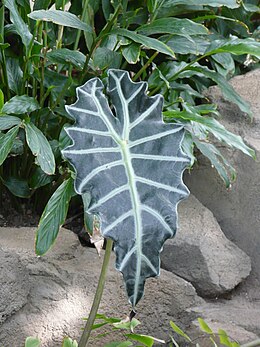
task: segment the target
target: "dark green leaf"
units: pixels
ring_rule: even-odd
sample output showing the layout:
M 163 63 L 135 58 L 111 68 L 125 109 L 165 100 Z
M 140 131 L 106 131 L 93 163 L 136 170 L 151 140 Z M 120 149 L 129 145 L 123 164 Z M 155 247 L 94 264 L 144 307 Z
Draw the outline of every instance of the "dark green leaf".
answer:
M 37 338 L 31 337 L 27 337 L 25 343 L 25 347 L 40 347 L 41 343 L 39 339 Z
M 64 48 L 60 48 L 62 49 L 57 49 L 50 52 L 48 52 L 46 56 L 49 61 L 55 64 L 71 64 L 75 67 L 81 70 L 83 69 L 86 58 L 85 55 L 78 51 L 68 50 L 70 49 Z
M 211 55 L 217 53 L 221 53 L 225 52 L 235 54 L 235 55 L 250 54 L 256 56 L 260 58 L 260 42 L 250 38 L 244 39 L 240 39 L 236 37 L 233 37 L 233 38 L 225 40 L 214 40 L 208 47 L 205 53 L 207 55 Z
M 17 117 L 13 116 L 4 115 L 0 115 L 0 130 L 6 130 L 11 128 L 16 125 L 20 125 L 21 123 L 21 119 Z
M 0 137 L 0 166 L 4 162 L 12 148 L 14 141 L 18 133 L 19 127 L 20 126 L 16 126 L 11 129 L 5 134 Z
M 102 8 L 105 19 L 108 20 L 110 15 L 111 14 L 113 9 L 112 8 L 110 1 L 111 0 L 102 0 Z
M 12 148 L 10 152 L 10 155 L 15 156 L 20 155 L 24 153 L 24 144 L 22 140 L 18 137 L 17 136 L 14 140 Z
M 46 253 L 56 240 L 59 230 L 61 226 L 65 221 L 67 214 L 69 204 L 73 191 L 73 181 L 70 177 L 69 179 L 63 182 L 54 193 L 48 202 L 41 217 L 37 231 L 36 236 L 36 255 L 42 255 Z
M 219 54 L 214 54 L 212 57 L 213 61 L 212 62 L 213 65 L 217 71 L 218 72 L 227 79 L 231 77 L 232 77 L 235 72 L 235 63 L 233 58 L 231 54 L 229 53 L 223 53 Z
M 175 53 L 186 54 L 193 54 L 197 55 L 202 54 L 204 53 L 209 44 L 209 41 L 208 41 L 206 36 L 189 36 L 188 34 L 184 37 L 185 36 L 171 35 L 165 35 L 159 39 L 166 43 Z
M 183 337 L 188 341 L 191 342 L 191 340 L 189 336 L 185 333 L 184 333 L 182 329 L 181 329 L 172 321 L 170 321 L 170 325 L 171 327 L 174 331 L 174 332 Z
M 98 68 L 102 70 L 106 68 L 118 68 L 120 67 L 121 59 L 121 54 L 117 52 L 115 52 L 105 47 L 98 47 L 95 52 L 93 58 L 93 63 L 96 68 Z
M 167 55 L 168 55 L 175 58 L 174 53 L 167 45 L 160 41 L 156 39 L 144 36 L 145 35 L 137 34 L 136 32 L 125 29 L 118 28 L 113 30 L 112 33 L 120 35 L 128 38 L 137 43 L 139 43 L 143 45 L 149 49 L 152 49 Z
M 92 32 L 92 28 L 88 25 L 80 20 L 77 16 L 69 12 L 58 10 L 37 10 L 39 11 L 34 11 L 29 14 L 29 17 L 35 20 L 41 20 L 53 22 L 53 23 L 67 27 L 73 28 L 81 30 L 88 32 Z
M 7 74 L 9 87 L 12 91 L 18 95 L 21 93 L 23 80 L 23 73 L 19 65 L 19 60 L 14 58 L 7 58 L 6 63 Z
M 26 137 L 27 143 L 32 152 L 36 157 L 37 161 L 37 163 L 45 173 L 50 175 L 55 173 L 55 161 L 53 153 L 50 145 L 48 141 L 42 132 L 32 123 L 25 123 L 25 127 Z
M 192 36 L 193 35 L 207 35 L 208 33 L 207 28 L 200 24 L 194 22 L 188 19 L 170 18 L 163 18 L 152 21 L 151 23 L 141 26 L 136 29 L 137 32 L 143 35 L 148 35 L 148 36 L 156 34 L 171 34 L 184 36 L 183 40 L 186 35 Z
M 159 255 L 164 241 L 174 235 L 176 228 L 176 203 L 187 195 L 188 191 L 181 179 L 184 168 L 189 164 L 189 160 L 180 149 L 184 133 L 182 125 L 162 123 L 162 114 L 163 98 L 159 95 L 151 98 L 146 95 L 147 84 L 143 82 L 137 83 L 132 82 L 128 72 L 120 70 L 109 70 L 107 92 L 114 107 L 117 118 L 113 114 L 103 93 L 104 86 L 100 79 L 94 77 L 77 89 L 78 98 L 75 104 L 67 106 L 67 110 L 76 121 L 75 126 L 70 126 L 66 130 L 73 141 L 72 145 L 61 152 L 70 161 L 76 171 L 75 191 L 79 194 L 90 192 L 92 198 L 87 212 L 102 216 L 101 225 L 102 235 L 115 241 L 116 263 L 116 268 L 123 273 L 130 302 L 135 306 L 142 297 L 146 278 L 159 275 Z
M 22 114 L 32 112 L 39 109 L 41 107 L 40 106 L 36 100 L 32 97 L 30 97 L 26 95 L 21 95 L 23 96 L 15 96 L 5 103 L 2 109 L 2 113 L 11 114 Z
M 221 124 L 217 120 L 213 118 L 197 115 L 199 114 L 183 111 L 166 111 L 163 116 L 170 117 L 171 120 L 178 119 L 182 119 L 197 122 L 203 125 L 207 131 L 211 132 L 217 139 L 224 142 L 228 145 L 236 148 L 240 150 L 244 153 L 254 158 L 255 158 L 255 154 L 254 150 L 247 146 L 244 142 L 241 136 L 236 135 L 229 131 Z
M 70 81 L 67 76 L 61 74 L 54 71 L 50 69 L 45 69 L 44 74 L 44 80 L 43 82 L 45 87 L 47 88 L 51 88 L 51 93 L 54 98 L 55 99 L 64 89 L 67 84 L 69 88 L 70 82 Z
M 33 9 L 34 11 L 44 9 L 46 10 L 50 4 L 51 2 L 51 0 L 35 0 L 34 3 Z
M 20 36 L 24 45 L 28 52 L 28 49 L 33 39 L 33 35 L 30 32 L 27 25 L 25 23 L 21 17 L 18 11 L 17 6 L 15 0 L 4 0 L 4 6 L 8 8 L 10 12 L 10 16 L 11 20 L 14 25 L 17 32 Z
M 54 178 L 49 175 L 48 175 L 44 172 L 42 170 L 38 165 L 30 176 L 29 183 L 30 188 L 32 189 L 36 189 L 40 187 L 44 186 L 52 182 L 53 179 Z
M 206 156 L 210 161 L 212 165 L 212 167 L 216 169 L 220 176 L 224 181 L 227 189 L 228 188 L 229 188 L 231 183 L 230 180 L 234 180 L 236 176 L 235 170 L 234 169 L 225 159 L 222 155 L 220 151 L 212 144 L 200 141 L 194 137 L 193 140 L 196 146 L 204 156 Z
M 223 94 L 224 98 L 238 105 L 238 106 L 243 112 L 247 113 L 251 118 L 252 116 L 252 111 L 251 111 L 249 103 L 243 100 L 241 97 L 234 89 L 226 80 L 226 79 L 216 72 L 207 68 L 208 67 L 202 66 L 192 66 L 187 69 L 201 73 L 206 77 L 209 78 L 219 85 L 220 88 Z
M 140 46 L 138 43 L 134 43 L 134 42 L 130 44 L 121 48 L 122 49 L 122 53 L 124 57 L 129 64 L 136 64 L 139 59 L 140 53 Z
M 29 198 L 31 194 L 31 191 L 26 180 L 16 177 L 9 176 L 6 180 L 3 181 L 4 184 L 9 190 L 12 194 L 18 197 L 25 198 Z

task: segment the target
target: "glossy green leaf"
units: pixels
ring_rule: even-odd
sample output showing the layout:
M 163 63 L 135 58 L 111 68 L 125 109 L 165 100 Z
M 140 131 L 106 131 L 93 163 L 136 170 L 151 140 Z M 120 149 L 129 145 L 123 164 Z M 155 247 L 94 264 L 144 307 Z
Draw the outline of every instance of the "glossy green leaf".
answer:
M 135 42 L 141 44 L 149 49 L 152 49 L 164 54 L 165 54 L 175 58 L 174 53 L 171 48 L 170 48 L 165 44 L 159 40 L 142 35 L 130 30 L 118 28 L 113 30 L 112 33 L 120 35 L 130 39 Z
M 209 41 L 208 41 L 206 36 L 191 36 L 187 34 L 185 36 L 175 35 L 165 35 L 159 39 L 168 44 L 167 45 L 176 53 L 185 54 L 193 54 L 197 55 L 204 54 L 204 53 L 207 48 L 209 44 Z
M 12 148 L 14 141 L 18 133 L 19 127 L 20 126 L 16 126 L 11 129 L 5 134 L 0 137 L 0 149 L 1 147 L 0 156 L 0 166 L 4 162 Z
M 19 65 L 19 60 L 14 58 L 7 58 L 6 61 L 6 66 L 8 81 L 9 87 L 12 91 L 18 95 L 20 95 L 22 88 L 23 78 L 23 74 L 22 70 Z
M 191 340 L 189 336 L 185 333 L 184 333 L 182 329 L 181 329 L 172 321 L 170 321 L 170 325 L 174 332 L 183 337 L 188 341 L 191 342 Z
M 194 22 L 188 19 L 170 18 L 162 18 L 153 21 L 150 23 L 139 27 L 135 30 L 141 34 L 150 36 L 156 34 L 172 34 L 185 36 L 188 35 L 190 36 L 195 35 L 207 35 L 208 31 L 206 27 L 200 24 Z
M 20 125 L 21 123 L 21 119 L 17 117 L 13 116 L 5 115 L 0 115 L 0 129 L 1 131 L 9 129 L 16 125 Z
M 32 97 L 30 97 L 26 95 L 21 95 L 23 96 L 15 96 L 5 103 L 3 107 L 1 112 L 7 114 L 22 114 L 32 112 L 39 109 L 41 107 L 40 106 L 36 100 Z
M 31 12 L 29 15 L 30 18 L 36 20 L 40 20 L 52 22 L 56 24 L 85 31 L 88 32 L 92 32 L 92 28 L 88 25 L 80 20 L 77 16 L 69 12 L 59 10 L 55 10 L 51 9 L 53 10 L 40 10 Z
M 199 149 L 201 153 L 209 159 L 213 168 L 215 168 L 220 176 L 223 180 L 225 182 L 226 188 L 230 187 L 231 183 L 235 178 L 236 177 L 236 173 L 234 169 L 227 161 L 223 156 L 221 153 L 213 144 L 205 142 L 200 141 L 194 137 L 193 141 L 198 149 Z
M 159 254 L 166 239 L 175 236 L 177 213 L 176 208 L 178 201 L 182 199 L 188 195 L 188 191 L 182 181 L 182 173 L 185 167 L 189 164 L 189 160 L 183 153 L 180 146 L 184 135 L 183 126 L 172 124 L 167 124 L 162 121 L 162 112 L 163 98 L 159 95 L 151 98 L 146 95 L 147 84 L 143 82 L 133 83 L 126 71 L 118 70 L 109 70 L 107 92 L 118 116 L 114 116 L 103 93 L 104 86 L 98 78 L 91 79 L 83 86 L 77 89 L 78 100 L 75 104 L 68 106 L 67 110 L 76 121 L 75 125 L 67 128 L 66 131 L 73 141 L 72 145 L 63 150 L 63 154 L 72 164 L 76 171 L 75 191 L 79 194 L 90 192 L 92 199 L 87 212 L 101 216 L 101 231 L 104 237 L 113 239 L 115 243 L 116 261 L 116 268 L 123 273 L 130 302 L 135 306 L 142 297 L 146 278 L 158 276 L 160 265 Z
M 117 52 L 115 52 L 105 47 L 98 47 L 95 52 L 93 58 L 93 63 L 95 67 L 100 69 L 102 70 L 106 68 L 117 68 L 120 66 L 121 60 L 121 54 Z
M 55 161 L 53 153 L 50 145 L 44 134 L 32 123 L 27 123 L 26 121 L 25 125 L 26 139 L 28 145 L 32 152 L 34 156 L 36 156 L 37 163 L 45 173 L 50 175 L 55 173 Z
M 57 49 L 47 53 L 46 56 L 49 61 L 55 64 L 71 64 L 75 67 L 81 70 L 83 69 L 85 62 L 86 58 L 85 55 L 78 51 L 74 50 L 70 50 L 66 48 L 60 48 L 62 49 Z
M 226 40 L 214 40 L 208 47 L 205 53 L 207 55 L 211 55 L 217 53 L 221 53 L 226 52 L 231 53 L 236 55 L 249 54 L 256 56 L 260 58 L 260 42 L 257 41 L 253 39 L 248 38 L 246 39 L 240 39 L 236 37 Z
M 236 135 L 229 131 L 221 124 L 215 119 L 210 117 L 202 116 L 198 115 L 198 114 L 185 111 L 164 111 L 164 116 L 171 119 L 172 121 L 175 119 L 181 119 L 201 123 L 205 128 L 205 130 L 211 132 L 219 141 L 223 141 L 228 145 L 236 148 L 240 150 L 244 153 L 254 158 L 255 158 L 255 154 L 254 150 L 247 146 L 239 135 Z
M 40 347 L 41 343 L 39 339 L 37 338 L 31 337 L 27 337 L 25 343 L 25 347 Z
M 34 3 L 33 9 L 34 11 L 44 9 L 46 10 L 50 4 L 51 2 L 51 0 L 35 0 Z
M 130 44 L 121 48 L 122 49 L 122 53 L 124 57 L 129 64 L 136 64 L 139 59 L 141 50 L 140 48 L 140 44 L 134 42 Z
M 20 15 L 18 11 L 17 6 L 15 0 L 4 0 L 4 5 L 9 9 L 10 13 L 10 18 L 15 27 L 15 28 L 17 32 L 20 36 L 24 45 L 28 52 L 29 46 L 30 46 L 33 39 L 33 35 L 30 32 L 28 27 L 23 20 Z
M 198 318 L 199 326 L 200 324 L 200 329 L 204 332 L 208 334 L 213 334 L 213 331 L 212 330 L 208 325 L 202 318 Z
M 78 344 L 76 340 L 72 340 L 71 338 L 67 337 L 65 337 L 62 344 L 62 347 L 78 347 Z
M 3 181 L 3 183 L 9 190 L 13 195 L 22 198 L 30 198 L 31 194 L 31 191 L 28 185 L 28 184 L 27 180 L 17 177 L 9 176 L 8 178 Z
M 29 185 L 31 189 L 36 189 L 40 187 L 42 187 L 52 182 L 53 178 L 52 176 L 48 175 L 38 166 L 37 166 L 30 176 L 29 181 Z
M 69 178 L 61 184 L 51 197 L 46 206 L 40 220 L 36 235 L 36 255 L 42 255 L 46 253 L 56 240 L 60 228 L 64 223 L 66 218 L 70 200 L 73 192 L 73 179 Z
M 220 88 L 225 99 L 237 104 L 240 109 L 251 117 L 252 117 L 252 112 L 250 106 L 250 104 L 241 98 L 241 97 L 227 81 L 226 79 L 216 72 L 207 68 L 208 67 L 202 66 L 192 66 L 188 68 L 188 70 L 197 71 L 195 72 L 201 73 L 206 77 L 211 79 L 212 80 L 216 83 L 217 83 Z

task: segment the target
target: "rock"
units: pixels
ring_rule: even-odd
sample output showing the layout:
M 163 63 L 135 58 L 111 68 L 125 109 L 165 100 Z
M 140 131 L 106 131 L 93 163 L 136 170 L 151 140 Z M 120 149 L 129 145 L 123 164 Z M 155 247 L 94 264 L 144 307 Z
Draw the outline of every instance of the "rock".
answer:
M 41 347 L 60 347 L 62 338 L 67 335 L 78 340 L 84 323 L 81 318 L 88 316 L 98 279 L 102 261 L 97 255 L 95 249 L 83 248 L 74 234 L 64 229 L 61 230 L 57 241 L 49 253 L 43 257 L 35 256 L 33 247 L 35 230 L 31 228 L 0 228 L 0 238 L 4 256 L 1 255 L 1 265 L 3 269 L 8 266 L 10 278 L 17 276 L 17 283 L 10 280 L 10 287 L 8 292 L 9 281 L 6 283 L 5 300 L 8 305 L 2 305 L 2 296 L 0 298 L 2 314 L 8 315 L 8 319 L 0 324 L 0 337 L 1 345 L 16 347 L 22 346 L 27 336 L 38 336 L 42 341 Z M 195 290 L 191 284 L 171 273 L 162 270 L 160 278 L 147 280 L 145 296 L 138 307 L 137 317 L 142 323 L 139 332 L 150 334 L 158 338 L 167 338 L 170 320 L 183 324 L 190 322 L 194 317 L 194 313 L 187 311 L 192 307 L 202 305 L 204 301 L 198 297 Z M 99 312 L 110 316 L 122 318 L 129 314 L 131 308 L 127 301 L 121 274 L 114 270 L 114 261 L 111 261 L 103 298 Z M 92 341 L 90 347 L 103 347 L 106 341 L 119 339 L 114 332 L 105 339 Z M 14 295 L 19 296 L 18 288 L 22 288 L 20 301 L 16 304 Z M 13 266 L 9 266 L 13 260 Z M 11 308 L 7 307 L 10 303 Z
M 5 251 L 0 248 L 0 284 L 1 282 L 0 291 L 0 325 L 10 316 L 21 309 L 25 305 L 27 301 L 27 297 L 29 293 L 28 278 L 28 272 L 26 268 L 21 265 L 20 261 L 19 256 L 9 251 Z
M 174 273 L 192 283 L 200 295 L 208 297 L 214 297 L 225 293 L 231 290 L 235 287 L 248 276 L 251 270 L 250 258 L 234 244 L 226 238 L 218 224 L 212 213 L 198 201 L 192 194 L 188 199 L 180 204 L 178 208 L 179 214 L 179 229 L 174 239 L 171 239 L 166 242 L 161 257 L 163 268 Z
M 241 76 L 234 77 L 230 82 L 238 93 L 251 104 L 254 117 L 253 121 L 239 110 L 237 106 L 228 102 L 223 99 L 219 90 L 217 87 L 210 88 L 207 95 L 213 102 L 219 104 L 219 111 L 224 117 L 219 121 L 229 130 L 242 136 L 248 145 L 255 149 L 257 158 L 258 159 L 254 160 L 239 151 L 231 149 L 225 149 L 220 145 L 220 149 L 237 171 L 237 179 L 230 189 L 226 190 L 223 182 L 207 160 L 201 156 L 199 158 L 199 165 L 193 170 L 191 175 L 186 174 L 185 181 L 193 194 L 208 208 L 212 211 L 226 236 L 235 243 L 251 257 L 253 275 L 257 277 L 260 285 L 260 234 L 259 230 L 260 220 L 260 202 L 259 198 L 260 186 L 260 72 L 260 68 Z M 260 290 L 257 298 L 260 299 Z
M 203 318 L 214 332 L 217 333 L 219 329 L 224 329 L 230 338 L 243 344 L 260 338 L 260 324 L 259 320 L 260 312 L 260 302 L 253 302 L 247 297 L 238 295 L 230 300 L 217 300 L 214 302 L 207 302 L 191 310 Z M 198 321 L 194 320 L 192 324 L 198 328 Z

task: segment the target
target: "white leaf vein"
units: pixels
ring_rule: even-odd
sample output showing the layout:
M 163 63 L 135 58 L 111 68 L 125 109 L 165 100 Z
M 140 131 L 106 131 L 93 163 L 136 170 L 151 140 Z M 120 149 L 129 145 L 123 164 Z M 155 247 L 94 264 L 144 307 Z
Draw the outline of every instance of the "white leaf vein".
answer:
M 101 172 L 116 166 L 123 165 L 124 165 L 123 161 L 122 160 L 118 160 L 118 161 L 111 162 L 97 167 L 97 168 L 93 170 L 84 178 L 79 186 L 78 190 L 81 191 L 82 191 L 84 187 L 88 182 L 90 180 L 98 174 L 101 173 Z

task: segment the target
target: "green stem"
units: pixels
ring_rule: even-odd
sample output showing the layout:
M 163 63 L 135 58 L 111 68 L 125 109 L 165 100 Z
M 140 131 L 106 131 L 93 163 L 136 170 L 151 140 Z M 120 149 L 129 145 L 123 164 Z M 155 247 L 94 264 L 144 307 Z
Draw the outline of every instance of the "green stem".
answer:
M 113 26 L 116 21 L 119 14 L 121 12 L 122 6 L 123 5 L 119 4 L 114 13 L 112 17 L 101 31 L 96 39 L 94 40 L 90 50 L 86 57 L 86 59 L 82 73 L 82 75 L 80 80 L 80 84 L 82 84 L 86 75 L 88 71 L 88 65 L 92 55 L 94 51 L 99 44 L 102 39 L 110 32 Z
M 8 76 L 6 67 L 6 63 L 5 54 L 3 49 L 1 49 L 2 61 L 2 67 L 3 75 L 5 83 L 6 89 L 7 99 L 9 99 L 4 101 L 8 101 L 10 98 L 10 91 L 9 87 Z
M 94 299 L 88 319 L 81 337 L 79 343 L 78 347 L 87 347 L 92 327 L 94 323 L 98 310 L 102 296 L 104 288 L 106 275 L 112 250 L 113 245 L 113 241 L 111 239 L 107 239 L 106 249 L 102 267 L 100 275 L 99 280 Z
M 159 53 L 160 52 L 155 52 L 149 59 L 135 75 L 133 79 L 133 81 L 136 81 L 147 68 L 149 66 Z
M 85 0 L 83 5 L 83 9 L 81 19 L 84 23 L 86 19 L 86 16 L 88 8 L 89 0 Z M 74 50 L 77 50 L 78 48 L 78 46 L 81 34 L 81 30 L 78 30 L 76 38 L 74 45 Z
M 241 347 L 256 347 L 260 346 L 260 339 L 257 339 L 255 340 L 245 344 L 241 345 Z

